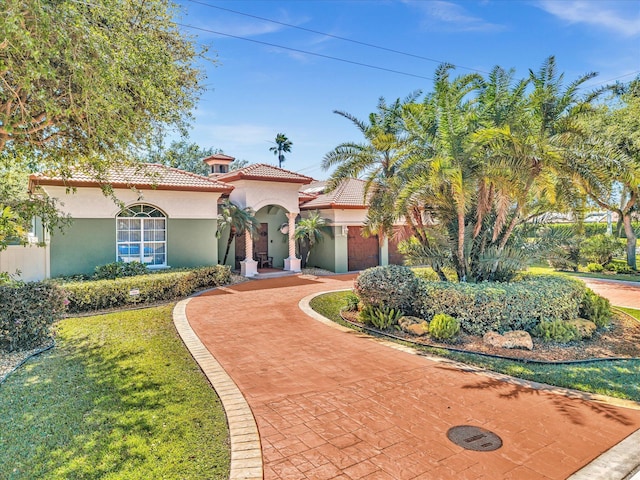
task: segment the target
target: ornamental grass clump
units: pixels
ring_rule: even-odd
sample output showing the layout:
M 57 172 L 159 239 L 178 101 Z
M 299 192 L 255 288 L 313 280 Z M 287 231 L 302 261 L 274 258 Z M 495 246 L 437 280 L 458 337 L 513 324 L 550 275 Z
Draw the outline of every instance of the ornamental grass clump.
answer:
M 429 324 L 429 333 L 433 338 L 438 340 L 449 341 L 455 338 L 460 333 L 460 323 L 453 317 L 443 313 L 435 315 Z
M 365 306 L 378 307 L 386 307 L 410 314 L 414 313 L 414 305 L 419 289 L 419 281 L 412 270 L 408 267 L 396 265 L 387 265 L 368 269 L 362 272 L 357 278 L 354 285 L 354 291 L 358 296 Z
M 381 307 L 367 306 L 362 309 L 359 315 L 360 318 L 365 325 L 372 326 L 380 330 L 388 330 L 398 326 L 398 321 L 404 316 L 402 311 L 387 307 Z

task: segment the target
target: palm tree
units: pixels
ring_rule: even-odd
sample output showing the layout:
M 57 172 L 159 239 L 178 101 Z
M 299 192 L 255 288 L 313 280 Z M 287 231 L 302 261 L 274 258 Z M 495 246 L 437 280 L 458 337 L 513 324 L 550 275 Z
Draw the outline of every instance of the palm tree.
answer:
M 291 152 L 292 142 L 282 133 L 278 133 L 275 139 L 276 146 L 270 147 L 269 151 L 272 151 L 278 158 L 279 166 L 281 169 L 283 163 L 285 159 L 283 152 L 287 153 Z
M 315 245 L 322 240 L 327 223 L 326 219 L 321 217 L 319 211 L 314 211 L 309 217 L 301 219 L 295 229 L 294 238 L 301 241 L 305 244 L 307 251 L 304 260 L 304 266 L 306 266 L 308 262 L 310 254 Z
M 365 196 L 374 208 L 369 210 L 365 227 L 365 232 L 370 235 L 379 234 L 391 235 L 396 217 L 393 206 L 397 186 L 396 175 L 401 164 L 406 158 L 407 137 L 403 122 L 402 111 L 405 105 L 412 104 L 421 92 L 414 92 L 402 100 L 398 99 L 389 106 L 382 96 L 378 102 L 377 111 L 369 115 L 368 121 L 363 121 L 348 113 L 341 111 L 333 112 L 351 121 L 358 129 L 365 139 L 363 143 L 347 142 L 341 144 L 325 155 L 321 166 L 326 170 L 332 167 L 337 167 L 326 185 L 330 190 L 336 188 L 343 179 L 365 177 Z
M 227 242 L 224 258 L 222 264 L 226 264 L 231 244 L 234 238 L 242 234 L 248 230 L 253 235 L 258 230 L 260 223 L 255 217 L 252 209 L 248 207 L 243 209 L 227 199 L 220 205 L 218 219 L 218 228 L 215 236 L 219 239 L 224 231 L 229 227 L 229 236 Z

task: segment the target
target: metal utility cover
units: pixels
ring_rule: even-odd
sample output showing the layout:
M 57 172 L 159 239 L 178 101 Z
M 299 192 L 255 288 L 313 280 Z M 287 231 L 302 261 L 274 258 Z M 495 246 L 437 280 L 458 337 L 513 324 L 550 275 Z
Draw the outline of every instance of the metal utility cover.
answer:
M 491 451 L 496 450 L 502 446 L 502 441 L 500 437 L 491 431 L 475 426 L 463 425 L 453 427 L 447 431 L 447 436 L 450 441 L 468 450 L 481 451 Z

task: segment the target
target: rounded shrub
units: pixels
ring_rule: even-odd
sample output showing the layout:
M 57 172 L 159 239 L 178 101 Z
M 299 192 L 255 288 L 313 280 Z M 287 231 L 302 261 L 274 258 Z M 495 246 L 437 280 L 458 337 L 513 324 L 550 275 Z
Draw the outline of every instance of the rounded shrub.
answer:
M 365 305 L 380 308 L 386 307 L 410 314 L 414 312 L 414 302 L 417 296 L 419 288 L 419 281 L 412 270 L 405 266 L 389 265 L 367 269 L 360 274 L 355 281 L 354 291 Z
M 595 323 L 598 328 L 606 327 L 610 323 L 612 316 L 611 306 L 609 300 L 598 295 L 588 288 L 584 294 L 580 307 L 580 316 Z
M 0 350 L 7 351 L 24 350 L 36 347 L 42 344 L 52 336 L 52 323 L 63 316 L 66 301 L 64 291 L 58 286 L 52 283 L 34 282 L 25 283 L 19 282 L 10 282 L 0 286 L 0 335 Z
M 597 263 L 591 263 L 587 264 L 586 269 L 589 272 L 593 272 L 598 273 L 603 272 L 604 268 L 601 264 Z
M 137 261 L 131 262 L 115 262 L 99 266 L 96 267 L 94 272 L 93 279 L 97 280 L 106 279 L 113 279 L 141 275 L 145 274 L 149 272 L 145 264 Z
M 453 317 L 443 313 L 435 315 L 429 324 L 429 334 L 435 339 L 447 341 L 456 337 L 460 331 L 460 323 Z
M 581 337 L 576 326 L 562 320 L 557 319 L 550 321 L 544 321 L 538 324 L 532 331 L 532 335 L 539 338 L 544 341 L 549 342 L 567 343 L 574 340 L 582 338 Z
M 617 255 L 623 252 L 624 245 L 620 239 L 610 235 L 604 234 L 596 234 L 585 239 L 581 245 L 581 252 L 582 256 L 591 262 L 597 263 L 603 265 L 610 262 Z

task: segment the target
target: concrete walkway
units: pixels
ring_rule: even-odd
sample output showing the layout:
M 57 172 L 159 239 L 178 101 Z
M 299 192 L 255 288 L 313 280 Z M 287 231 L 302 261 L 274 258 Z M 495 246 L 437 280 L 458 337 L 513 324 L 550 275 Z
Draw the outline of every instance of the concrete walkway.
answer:
M 348 333 L 315 321 L 298 308 L 299 300 L 317 292 L 351 288 L 353 275 L 329 277 L 290 277 L 242 283 L 190 299 L 185 308 L 186 319 L 202 343 L 241 391 L 257 423 L 265 479 L 366 479 L 370 480 L 435 479 L 565 479 L 629 436 L 626 444 L 639 451 L 640 410 L 597 402 L 511 383 L 444 361 L 412 355 L 352 331 Z M 447 439 L 447 430 L 456 425 L 471 425 L 486 428 L 500 436 L 504 446 L 490 453 L 465 450 Z M 582 478 L 623 478 L 624 474 L 608 477 L 586 473 Z M 615 468 L 604 459 L 605 471 Z M 232 401 L 231 408 L 242 402 Z M 621 456 L 628 459 L 628 451 Z

